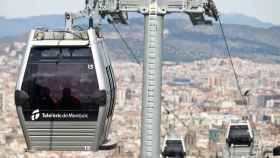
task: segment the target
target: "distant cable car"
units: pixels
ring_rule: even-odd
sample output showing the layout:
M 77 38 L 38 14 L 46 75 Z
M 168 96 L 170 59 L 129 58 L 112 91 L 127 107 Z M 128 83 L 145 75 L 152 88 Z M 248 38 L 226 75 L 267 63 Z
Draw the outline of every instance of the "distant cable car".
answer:
M 246 121 L 231 121 L 228 127 L 226 137 L 226 143 L 229 145 L 227 146 L 236 145 L 244 145 L 251 146 L 253 142 L 254 138 L 252 129 L 248 120 Z
M 162 156 L 165 158 L 184 158 L 186 155 L 186 151 L 184 141 L 182 137 L 173 136 L 169 136 L 164 139 L 164 142 L 162 150 Z
M 85 150 L 96 151 L 106 142 L 113 114 L 115 103 L 116 87 L 113 69 L 102 39 L 93 28 L 83 31 L 75 31 L 71 32 L 63 31 L 52 31 L 44 29 L 32 30 L 16 86 L 15 97 L 16 107 L 20 122 L 27 145 L 27 150 L 76 150 L 81 151 Z

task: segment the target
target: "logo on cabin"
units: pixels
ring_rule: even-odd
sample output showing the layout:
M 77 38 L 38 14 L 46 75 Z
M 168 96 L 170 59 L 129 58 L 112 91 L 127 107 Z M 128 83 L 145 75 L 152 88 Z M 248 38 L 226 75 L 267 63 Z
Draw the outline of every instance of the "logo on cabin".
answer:
M 34 120 L 38 120 L 40 116 L 40 112 L 39 109 L 37 109 L 33 111 L 31 116 L 31 120 L 34 121 Z
M 94 70 L 94 65 L 92 64 L 88 64 L 88 69 L 92 70 L 93 68 Z

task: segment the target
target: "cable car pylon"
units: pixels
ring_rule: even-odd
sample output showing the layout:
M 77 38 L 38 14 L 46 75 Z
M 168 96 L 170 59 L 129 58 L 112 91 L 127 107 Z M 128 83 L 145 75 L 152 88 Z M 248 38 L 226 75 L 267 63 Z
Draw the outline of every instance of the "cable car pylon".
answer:
M 120 23 L 125 23 L 127 19 L 126 12 L 137 12 L 143 14 L 145 19 L 144 33 L 145 33 L 144 42 L 145 40 L 144 63 L 143 79 L 142 102 L 141 141 L 141 152 L 140 154 L 141 158 L 160 158 L 160 133 L 161 111 L 161 98 L 162 76 L 162 57 L 161 59 L 162 47 L 163 31 L 164 15 L 171 13 L 185 13 L 189 15 L 191 20 L 194 25 L 205 24 L 210 24 L 211 22 L 205 19 L 205 15 L 216 18 L 218 13 L 214 3 L 212 0 L 183 0 L 174 2 L 173 0 L 150 0 L 148 4 L 144 1 L 126 1 L 128 0 L 111 1 L 101 0 L 94 4 L 98 4 L 99 8 L 98 10 L 101 15 L 107 15 L 114 19 L 118 19 Z
M 167 8 L 160 6 L 158 2 L 162 2 L 164 1 L 151 0 L 148 9 L 147 13 L 144 12 L 145 20 L 145 30 L 144 28 L 145 36 L 144 72 L 143 74 L 144 76 L 143 86 L 142 111 L 142 116 L 141 139 L 141 158 L 156 158 L 160 157 L 160 133 L 161 111 L 161 98 L 162 76 L 162 47 L 163 27 L 164 15 L 174 12 Z M 204 18 L 205 9 L 203 12 L 199 12 L 198 9 L 196 14 L 191 11 L 189 13 L 194 24 L 209 24 Z M 209 8 L 209 15 L 215 15 L 216 13 L 215 7 L 211 5 L 214 8 Z M 203 9 L 203 3 L 200 4 L 201 8 L 200 9 Z

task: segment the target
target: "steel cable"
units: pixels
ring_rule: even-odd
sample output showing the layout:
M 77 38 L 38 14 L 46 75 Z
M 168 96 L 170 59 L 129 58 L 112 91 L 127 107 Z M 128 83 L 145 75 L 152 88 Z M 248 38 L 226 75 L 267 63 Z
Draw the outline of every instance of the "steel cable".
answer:
M 140 61 L 135 54 L 133 50 L 129 45 L 125 39 L 122 35 L 121 33 L 114 23 L 112 23 L 112 25 L 115 30 L 118 34 L 120 38 L 124 44 L 125 46 L 128 50 L 136 62 L 137 64 L 141 65 L 141 62 Z
M 225 43 L 226 51 L 228 57 L 230 61 L 231 66 L 233 71 L 236 82 L 236 85 L 240 94 L 240 96 L 242 100 L 243 103 L 244 100 L 244 95 L 243 95 L 240 83 L 237 72 L 234 65 L 232 58 L 232 57 L 229 46 L 228 41 L 225 34 L 223 26 L 219 15 L 218 18 L 218 19 L 221 32 Z

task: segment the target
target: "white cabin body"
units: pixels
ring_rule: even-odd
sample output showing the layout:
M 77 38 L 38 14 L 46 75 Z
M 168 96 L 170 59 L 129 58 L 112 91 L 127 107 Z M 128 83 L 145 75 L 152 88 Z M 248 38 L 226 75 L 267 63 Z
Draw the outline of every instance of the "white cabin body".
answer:
M 31 31 L 30 36 L 16 86 L 15 99 L 17 111 L 26 142 L 27 146 L 27 150 L 84 150 L 97 151 L 107 140 L 112 119 L 115 104 L 116 86 L 113 69 L 102 37 L 98 37 L 94 28 L 83 31 L 76 32 L 54 31 L 38 29 Z

